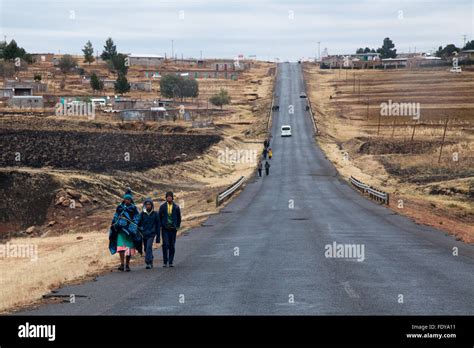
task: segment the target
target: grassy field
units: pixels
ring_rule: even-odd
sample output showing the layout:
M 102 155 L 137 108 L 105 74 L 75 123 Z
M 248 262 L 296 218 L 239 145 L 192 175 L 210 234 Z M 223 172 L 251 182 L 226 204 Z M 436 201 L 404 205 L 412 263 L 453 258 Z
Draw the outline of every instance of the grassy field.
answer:
M 392 70 L 323 70 L 311 64 L 306 64 L 304 70 L 309 96 L 321 134 L 318 138 L 320 145 L 344 177 L 352 176 L 392 194 L 390 207 L 398 213 L 410 216 L 417 221 L 442 229 L 469 243 L 474 243 L 474 219 L 472 202 L 474 195 L 474 71 L 465 71 L 461 74 L 451 74 L 446 69 Z M 392 107 L 388 113 L 381 111 L 394 104 L 410 103 L 414 108 L 403 116 Z M 413 111 L 419 106 L 419 114 Z

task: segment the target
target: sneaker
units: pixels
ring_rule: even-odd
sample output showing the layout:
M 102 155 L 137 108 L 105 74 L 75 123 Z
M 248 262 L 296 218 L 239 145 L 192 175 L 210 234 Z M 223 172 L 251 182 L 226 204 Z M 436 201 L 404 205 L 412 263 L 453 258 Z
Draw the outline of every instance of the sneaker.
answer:
M 130 268 L 129 265 L 126 265 L 125 267 L 125 271 L 128 272 L 130 272 Z
M 167 264 L 163 264 L 163 267 L 166 268 L 169 266 Z
M 148 264 L 146 265 L 146 269 L 151 269 L 152 267 L 152 265 Z
M 170 263 L 169 266 L 170 267 L 174 267 L 174 265 Z
M 118 268 L 119 271 L 124 271 L 124 266 L 122 263 Z

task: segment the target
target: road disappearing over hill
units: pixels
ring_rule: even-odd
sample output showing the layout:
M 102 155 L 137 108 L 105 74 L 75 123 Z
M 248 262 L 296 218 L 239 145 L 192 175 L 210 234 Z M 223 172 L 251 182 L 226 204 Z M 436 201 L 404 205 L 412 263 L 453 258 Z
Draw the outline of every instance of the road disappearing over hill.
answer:
M 340 177 L 314 141 L 312 122 L 305 110 L 306 100 L 299 95 L 305 93 L 301 67 L 298 63 L 281 63 L 278 68 L 275 96 L 281 110 L 274 113 L 271 145 L 273 152 L 269 176 L 250 178 L 244 190 L 217 215 L 210 217 L 203 226 L 190 231 L 177 240 L 175 268 L 161 268 L 161 249 L 155 253 L 156 268 L 146 271 L 144 265 L 134 266 L 129 273 L 113 272 L 81 285 L 68 286 L 60 289 L 58 294 L 76 294 L 75 303 L 50 304 L 19 314 L 32 315 L 222 315 L 282 315 L 301 314 L 305 315 L 426 314 L 474 314 L 474 248 L 429 227 L 419 225 L 385 207 L 368 200 L 354 190 Z M 281 138 L 279 129 L 284 123 L 292 126 L 292 137 Z M 356 255 L 337 254 L 340 246 L 346 251 L 359 251 Z M 289 105 L 294 105 L 294 114 L 289 113 Z

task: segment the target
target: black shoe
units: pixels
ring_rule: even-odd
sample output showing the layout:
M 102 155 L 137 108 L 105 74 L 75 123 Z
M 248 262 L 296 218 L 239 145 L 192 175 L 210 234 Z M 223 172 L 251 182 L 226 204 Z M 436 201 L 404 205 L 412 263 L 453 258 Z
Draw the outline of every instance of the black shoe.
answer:
M 118 268 L 119 271 L 124 271 L 124 266 L 122 263 Z
M 163 264 L 163 267 L 166 268 L 169 266 L 167 264 Z
M 148 264 L 146 265 L 146 269 L 151 269 L 152 267 L 152 265 Z
M 126 265 L 125 267 L 125 271 L 128 272 L 130 272 L 130 268 L 129 265 Z
M 174 267 L 174 265 L 170 263 L 169 266 L 170 267 Z

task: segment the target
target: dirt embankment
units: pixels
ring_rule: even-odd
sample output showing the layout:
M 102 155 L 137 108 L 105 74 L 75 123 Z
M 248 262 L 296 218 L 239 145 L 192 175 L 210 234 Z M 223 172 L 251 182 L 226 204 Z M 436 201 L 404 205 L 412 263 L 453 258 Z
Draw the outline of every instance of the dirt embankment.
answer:
M 430 69 L 386 71 L 360 70 L 321 70 L 313 65 L 305 64 L 304 71 L 307 87 L 321 134 L 317 141 L 343 177 L 354 176 L 366 183 L 391 193 L 390 207 L 398 213 L 409 216 L 418 222 L 440 228 L 469 243 L 474 243 L 474 212 L 472 202 L 474 194 L 474 130 L 472 124 L 474 120 L 474 71 L 465 71 L 460 77 L 440 69 Z M 398 103 L 414 103 L 419 109 L 418 119 L 413 119 L 414 115 L 382 114 L 382 107 Z

